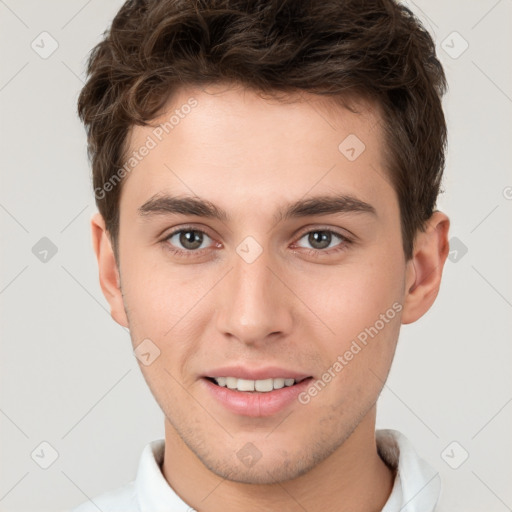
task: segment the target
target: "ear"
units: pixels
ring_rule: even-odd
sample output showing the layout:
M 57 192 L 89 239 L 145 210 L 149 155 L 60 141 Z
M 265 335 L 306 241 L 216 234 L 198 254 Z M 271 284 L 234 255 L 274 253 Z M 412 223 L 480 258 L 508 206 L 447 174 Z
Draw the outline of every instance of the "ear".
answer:
M 426 232 L 419 231 L 416 236 L 412 259 L 407 262 L 406 275 L 406 283 L 402 323 L 407 324 L 416 321 L 428 311 L 436 299 L 440 286 L 443 268 L 449 252 L 448 232 L 451 220 L 443 213 L 437 210 L 427 222 Z
M 94 251 L 98 262 L 100 285 L 104 295 L 110 306 L 112 318 L 118 323 L 124 327 L 128 327 L 128 321 L 124 306 L 120 284 L 120 276 L 112 247 L 110 238 L 106 229 L 104 220 L 100 213 L 96 213 L 91 219 L 92 239 Z

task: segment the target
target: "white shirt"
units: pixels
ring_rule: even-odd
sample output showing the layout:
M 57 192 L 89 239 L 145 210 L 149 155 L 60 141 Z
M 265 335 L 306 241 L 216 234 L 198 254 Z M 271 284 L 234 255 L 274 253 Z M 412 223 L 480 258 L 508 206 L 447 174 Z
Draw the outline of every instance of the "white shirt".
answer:
M 398 469 L 391 494 L 381 512 L 442 512 L 438 505 L 441 486 L 439 474 L 417 454 L 411 444 L 404 435 L 394 429 L 376 430 L 376 438 L 379 455 L 391 466 Z M 165 479 L 161 471 L 164 454 L 164 439 L 158 439 L 147 444 L 142 452 L 135 480 L 114 491 L 107 492 L 74 508 L 71 512 L 142 512 L 192 512 L 193 508 L 180 499 Z

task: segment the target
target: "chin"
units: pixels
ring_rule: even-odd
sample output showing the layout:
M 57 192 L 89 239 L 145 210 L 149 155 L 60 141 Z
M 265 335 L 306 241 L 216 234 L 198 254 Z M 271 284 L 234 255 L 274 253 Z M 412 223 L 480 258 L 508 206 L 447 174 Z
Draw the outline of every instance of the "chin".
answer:
M 229 481 L 245 484 L 262 485 L 269 485 L 276 484 L 292 480 L 308 472 L 315 464 L 305 467 L 295 462 L 270 463 L 259 460 L 252 468 L 243 467 L 238 461 L 230 465 L 224 465 L 220 466 L 217 464 L 210 465 L 205 463 L 209 470 L 218 476 Z

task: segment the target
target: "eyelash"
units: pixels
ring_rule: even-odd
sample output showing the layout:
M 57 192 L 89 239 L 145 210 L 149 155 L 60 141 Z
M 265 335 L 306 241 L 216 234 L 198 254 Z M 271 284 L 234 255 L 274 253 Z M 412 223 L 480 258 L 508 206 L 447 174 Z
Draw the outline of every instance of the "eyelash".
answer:
M 336 231 L 329 229 L 316 228 L 304 232 L 299 236 L 298 240 L 311 233 L 318 232 L 329 233 L 341 239 L 341 243 L 334 248 L 326 249 L 310 249 L 300 248 L 310 256 L 315 257 L 321 257 L 326 255 L 330 255 L 334 253 L 339 253 L 347 249 L 349 245 L 354 242 L 346 236 Z M 201 233 L 211 238 L 205 231 L 189 226 L 185 226 L 178 229 L 165 236 L 165 237 L 162 241 L 168 251 L 181 257 L 195 257 L 203 251 L 203 249 L 187 250 L 176 249 L 170 244 L 169 240 L 175 235 L 184 232 L 194 232 Z

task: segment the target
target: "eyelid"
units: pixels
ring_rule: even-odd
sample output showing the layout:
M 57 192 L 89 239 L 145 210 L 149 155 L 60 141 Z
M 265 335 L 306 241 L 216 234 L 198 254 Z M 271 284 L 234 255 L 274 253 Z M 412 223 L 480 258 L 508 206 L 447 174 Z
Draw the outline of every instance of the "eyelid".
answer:
M 351 233 L 347 230 L 342 228 L 325 225 L 311 225 L 301 229 L 298 234 L 294 236 L 298 238 L 302 238 L 305 235 L 311 232 L 320 231 L 324 231 L 332 233 L 344 239 L 349 241 L 353 241 L 356 237 Z

